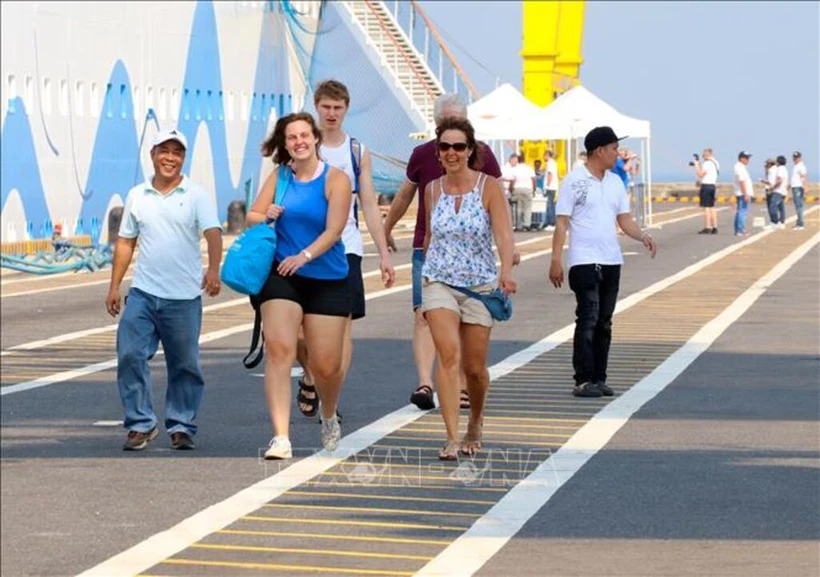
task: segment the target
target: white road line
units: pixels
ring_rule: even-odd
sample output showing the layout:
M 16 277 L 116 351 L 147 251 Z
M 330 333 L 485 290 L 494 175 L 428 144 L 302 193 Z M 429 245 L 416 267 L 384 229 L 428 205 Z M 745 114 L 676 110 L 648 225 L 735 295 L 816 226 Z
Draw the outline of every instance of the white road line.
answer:
M 76 272 L 69 272 L 18 279 L 12 279 L 0 281 L 0 288 L 25 283 L 30 283 L 68 276 L 74 276 L 94 273 Z M 110 279 L 94 281 L 83 283 L 38 289 L 1 296 L 9 298 L 19 296 L 37 294 L 45 292 L 50 292 L 58 290 L 65 290 L 108 283 Z M 403 240 L 408 238 L 412 238 L 413 235 L 405 235 L 403 236 L 394 237 L 394 240 Z M 376 243 L 372 241 L 362 243 L 366 246 Z M 107 268 L 99 269 L 103 272 L 111 270 Z M 131 278 L 130 274 L 122 280 L 127 280 Z M 226 249 L 223 253 L 223 257 L 227 251 Z
M 820 232 L 794 251 L 757 281 L 716 317 L 704 326 L 681 347 L 654 370 L 625 393 L 607 405 L 582 427 L 554 454 L 511 490 L 467 531 L 418 572 L 416 576 L 438 576 L 459 577 L 472 575 L 494 556 L 555 493 L 602 448 L 628 421 L 633 414 L 662 391 L 714 343 L 717 338 L 749 309 L 765 291 L 820 242 Z
M 0 352 L 0 356 L 10 355 L 20 351 L 30 351 L 89 336 L 117 330 L 117 323 L 107 325 L 59 335 L 45 339 L 16 345 Z M 203 307 L 203 313 L 241 305 L 248 303 L 248 297 L 243 297 Z M 517 246 L 534 243 L 549 237 L 543 236 L 537 238 L 529 239 L 517 244 Z M 365 279 L 379 276 L 381 271 L 375 270 L 362 274 Z M 412 262 L 393 267 L 397 271 L 411 268 Z M 546 253 L 537 253 L 539 256 Z M 523 260 L 529 260 L 531 256 Z M 88 286 L 88 282 L 82 286 Z
M 254 485 L 184 520 L 167 530 L 157 534 L 83 573 L 78 577 L 115 577 L 136 575 L 174 555 L 210 534 L 234 522 L 239 518 L 259 508 L 285 491 L 326 471 L 340 462 L 341 458 L 331 457 L 323 451 L 298 462 Z M 418 410 L 412 405 L 408 405 L 343 438 L 338 449 L 346 457 L 365 448 L 385 436 L 427 414 Z M 615 314 L 620 313 L 743 247 L 762 238 L 773 231 L 766 231 L 729 246 L 671 276 L 619 301 Z M 489 371 L 491 380 L 496 380 L 529 363 L 542 354 L 571 339 L 574 331 L 574 324 L 570 324 L 491 367 Z M 470 574 L 488 560 L 480 554 L 481 564 L 467 573 L 462 572 L 460 563 L 474 565 L 469 558 L 459 554 L 454 570 L 444 574 Z M 494 520 L 483 524 L 507 526 L 504 520 Z M 570 454 L 566 451 L 562 458 L 571 462 Z M 545 490 L 539 484 L 535 492 Z
M 671 224 L 697 217 L 702 216 L 702 212 L 695 212 L 695 213 L 673 219 L 669 220 L 665 220 L 661 222 L 654 223 L 648 227 L 653 229 L 662 228 L 664 225 Z M 718 212 L 729 210 L 730 207 L 722 207 L 715 210 Z M 659 216 L 663 214 L 667 214 L 667 212 L 653 214 L 653 218 Z
M 85 376 L 116 367 L 116 358 L 75 369 L 61 372 L 37 379 L 0 388 L 0 396 L 35 389 Z M 201 335 L 199 340 L 201 344 L 253 329 L 253 323 L 247 323 Z M 67 337 L 78 333 L 67 334 L 42 341 L 33 342 L 3 351 L 2 356 L 14 354 L 19 350 L 30 350 L 43 347 L 64 340 L 71 340 Z M 397 293 L 411 288 L 411 284 L 405 284 L 382 290 L 366 295 L 366 301 Z M 209 310 L 234 306 L 249 302 L 246 297 L 212 305 Z M 81 332 L 85 336 L 116 329 L 117 324 Z M 551 250 L 544 250 L 521 257 L 523 262 L 551 253 Z M 369 276 L 379 275 L 380 271 L 372 271 L 364 275 Z M 412 265 L 400 265 L 405 268 Z M 162 354 L 161 348 L 156 354 Z

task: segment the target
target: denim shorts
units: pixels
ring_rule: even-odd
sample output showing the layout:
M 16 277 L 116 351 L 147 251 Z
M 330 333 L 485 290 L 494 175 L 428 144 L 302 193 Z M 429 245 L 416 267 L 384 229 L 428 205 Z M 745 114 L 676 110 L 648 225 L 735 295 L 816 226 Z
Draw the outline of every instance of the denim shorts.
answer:
M 423 249 L 414 248 L 412 258 L 412 300 L 413 310 L 416 311 L 422 304 L 422 270 L 425 259 Z

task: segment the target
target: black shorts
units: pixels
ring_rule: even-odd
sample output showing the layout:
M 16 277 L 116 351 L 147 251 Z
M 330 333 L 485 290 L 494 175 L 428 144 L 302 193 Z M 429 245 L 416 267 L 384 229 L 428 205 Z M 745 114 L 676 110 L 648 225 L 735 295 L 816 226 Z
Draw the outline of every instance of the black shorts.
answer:
M 708 184 L 703 184 L 700 186 L 699 197 L 699 207 L 706 207 L 710 208 L 715 206 L 716 194 L 716 186 Z
M 365 317 L 365 293 L 361 265 L 362 257 L 355 254 L 347 254 L 349 269 L 348 279 L 350 294 L 350 303 L 351 319 L 356 320 Z
M 296 275 L 286 277 L 280 276 L 276 270 L 279 264 L 275 262 L 264 286 L 258 295 L 251 296 L 251 303 L 256 308 L 266 301 L 278 299 L 293 301 L 301 306 L 304 314 L 309 314 L 346 317 L 350 316 L 350 291 L 348 279 L 329 280 L 309 278 Z

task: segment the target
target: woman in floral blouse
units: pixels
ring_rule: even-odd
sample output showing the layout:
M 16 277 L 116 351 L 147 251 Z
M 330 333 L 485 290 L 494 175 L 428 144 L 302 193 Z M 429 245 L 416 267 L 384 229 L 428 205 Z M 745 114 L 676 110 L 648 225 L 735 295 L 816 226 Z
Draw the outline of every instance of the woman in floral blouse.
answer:
M 467 120 L 451 118 L 443 121 L 436 129 L 438 157 L 445 171 L 445 176 L 430 183 L 425 191 L 428 223 L 425 244 L 426 257 L 422 273 L 424 280 L 422 307 L 434 341 L 440 366 L 439 399 L 448 439 L 438 455 L 441 460 L 456 460 L 459 452 L 473 456 L 481 447 L 484 405 L 489 383 L 487 356 L 493 319 L 482 301 L 460 292 L 453 287 L 467 288 L 479 293 L 489 292 L 497 286 L 507 294 L 514 293 L 517 287 L 512 275 L 514 245 L 511 222 L 501 186 L 496 179 L 470 168 L 481 164 L 473 127 Z M 466 435 L 458 442 L 459 386 L 463 374 L 471 403 Z M 493 238 L 498 248 L 501 264 L 499 276 L 493 251 Z

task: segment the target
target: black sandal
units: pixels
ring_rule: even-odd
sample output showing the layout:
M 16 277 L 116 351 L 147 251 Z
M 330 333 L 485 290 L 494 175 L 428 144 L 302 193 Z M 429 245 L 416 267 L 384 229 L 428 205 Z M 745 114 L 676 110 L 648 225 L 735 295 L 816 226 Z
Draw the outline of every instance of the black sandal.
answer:
M 460 409 L 470 409 L 470 400 L 469 395 L 467 390 L 460 390 Z
M 411 395 L 410 402 L 422 410 L 430 410 L 435 408 L 435 404 L 433 395 L 433 391 L 431 387 L 427 385 L 420 385 Z
M 319 399 L 314 385 L 307 385 L 301 377 L 298 381 L 298 385 L 299 389 L 297 395 L 297 400 L 301 413 L 308 417 L 312 417 L 317 414 L 319 407 Z M 312 398 L 305 396 L 306 391 L 308 393 L 314 393 Z M 305 406 L 309 407 L 306 411 Z

